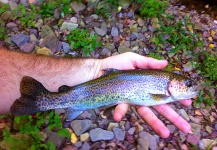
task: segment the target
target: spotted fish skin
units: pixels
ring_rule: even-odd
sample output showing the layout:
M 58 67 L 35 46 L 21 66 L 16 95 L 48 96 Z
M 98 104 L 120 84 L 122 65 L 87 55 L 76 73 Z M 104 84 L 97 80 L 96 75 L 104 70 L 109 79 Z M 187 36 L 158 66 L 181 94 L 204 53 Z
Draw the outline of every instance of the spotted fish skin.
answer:
M 175 74 L 170 72 L 159 70 L 127 70 L 105 69 L 105 75 L 101 77 L 79 85 L 72 87 L 65 87 L 65 89 L 59 89 L 59 92 L 50 92 L 43 87 L 43 85 L 34 79 L 29 77 L 24 77 L 21 82 L 21 98 L 15 101 L 11 108 L 11 112 L 18 115 L 25 114 L 31 114 L 40 111 L 44 111 L 52 109 L 61 108 L 68 108 L 67 115 L 68 120 L 73 120 L 80 114 L 87 109 L 91 109 L 103 106 L 120 104 L 121 103 L 127 103 L 137 105 L 151 106 L 156 105 L 163 104 L 175 101 L 182 100 L 178 97 L 174 97 L 179 93 L 186 96 L 183 98 L 191 98 L 198 94 L 198 90 L 192 85 L 186 85 L 187 82 L 192 82 L 191 80 L 181 75 Z M 33 87 L 40 87 L 38 91 Z M 28 100 L 30 102 L 25 102 Z

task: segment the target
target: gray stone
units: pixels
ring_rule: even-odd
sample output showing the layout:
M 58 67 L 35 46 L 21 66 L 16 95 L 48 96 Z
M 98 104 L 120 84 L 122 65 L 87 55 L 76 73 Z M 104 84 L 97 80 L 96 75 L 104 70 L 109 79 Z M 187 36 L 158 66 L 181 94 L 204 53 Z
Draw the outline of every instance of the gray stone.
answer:
M 12 10 L 13 10 L 17 8 L 18 7 L 17 3 L 13 2 L 14 1 L 9 1 L 9 3 L 8 3 L 11 11 Z
M 120 140 L 118 141 L 123 141 L 125 138 L 126 131 L 124 129 L 116 128 L 117 127 L 113 128 L 113 131 L 116 139 Z
M 148 145 L 151 150 L 156 150 L 158 146 L 157 143 L 159 139 L 159 137 L 155 136 L 152 135 L 147 132 L 143 131 L 139 133 L 139 137 L 142 138 L 146 139 L 144 140 L 147 141 Z
M 55 35 L 49 35 L 51 36 L 46 36 L 42 42 L 41 41 L 40 47 L 45 47 L 49 48 L 52 52 L 53 53 L 60 51 L 62 48 L 62 44 L 57 38 Z
M 30 36 L 22 34 L 14 34 L 16 35 L 12 35 L 10 39 L 12 39 L 10 40 L 16 44 L 16 45 L 21 46 L 30 41 Z
M 130 128 L 127 132 L 131 135 L 133 135 L 135 131 L 135 127 L 131 127 L 133 128 Z
M 61 13 L 59 8 L 55 8 L 54 11 L 54 18 L 56 19 L 60 19 Z
M 13 20 L 14 19 L 13 15 L 11 11 L 7 11 L 3 12 L 0 16 L 0 18 L 4 21 L 9 20 Z
M 70 22 L 77 24 L 78 23 L 78 19 L 76 17 L 72 17 L 71 19 L 70 17 Z
M 71 32 L 72 31 L 78 27 L 78 24 L 77 24 L 70 22 L 64 22 L 61 27 L 60 30 L 62 31 L 67 29 L 67 30 Z
M 125 47 L 129 48 L 130 46 L 130 41 L 125 41 L 124 44 Z
M 127 15 L 128 18 L 133 18 L 134 16 L 134 12 L 132 10 L 128 12 Z
M 102 55 L 106 55 L 109 51 L 110 52 L 107 48 L 103 48 L 102 53 Z
M 119 34 L 118 28 L 116 27 L 112 27 L 111 32 L 111 34 L 114 38 L 114 36 L 118 36 Z
M 181 116 L 186 120 L 189 121 L 190 120 L 188 115 L 185 111 L 184 109 L 180 109 L 179 111 Z
M 120 42 L 120 37 L 118 36 L 114 36 L 113 41 L 113 42 L 118 43 Z
M 131 33 L 130 40 L 136 40 L 137 39 L 137 35 L 133 33 L 132 35 Z
M 78 13 L 86 8 L 86 7 L 83 3 L 75 1 L 73 1 L 70 5 L 73 10 L 77 13 Z
M 13 28 L 19 26 L 17 24 L 13 22 L 10 22 L 6 24 L 6 27 L 9 28 Z
M 77 136 L 79 136 L 83 133 L 90 129 L 92 125 L 92 122 L 90 120 L 84 119 L 86 120 L 73 120 L 70 124 L 71 127 Z
M 55 132 L 54 132 L 47 130 L 46 132 L 48 136 L 47 143 L 49 142 L 53 142 L 53 143 L 57 149 L 61 149 L 60 148 L 63 144 L 65 140 L 65 138 L 63 137 L 59 137 L 57 133 Z
M 70 45 L 68 43 L 64 42 L 62 42 L 63 49 L 64 53 L 68 53 L 70 49 Z
M 74 144 L 77 148 L 80 148 L 82 146 L 82 142 L 80 141 L 79 141 Z
M 91 149 L 90 145 L 86 142 L 84 142 L 84 143 L 80 149 L 81 150 L 90 150 Z
M 189 61 L 185 64 L 183 64 L 183 71 L 186 72 L 191 72 L 195 67 L 193 62 Z
M 55 114 L 61 114 L 65 113 L 65 109 L 61 108 L 57 108 L 56 110 L 55 108 Z
M 149 150 L 149 148 L 148 141 L 147 141 L 143 138 L 139 138 L 137 141 L 137 150 Z
M 36 29 L 37 28 L 41 28 L 43 24 L 43 20 L 41 19 L 39 19 L 35 24 Z
M 21 50 L 27 53 L 29 53 L 33 51 L 35 46 L 33 43 L 26 43 L 20 47 Z
M 143 19 L 139 17 L 137 21 L 139 25 L 139 26 L 143 27 L 145 24 L 145 23 L 144 19 Z
M 94 128 L 96 129 L 92 129 L 89 134 L 90 134 L 90 138 L 92 142 L 104 140 L 110 140 L 114 138 L 114 133 L 111 131 L 104 130 L 100 128 Z
M 122 6 L 123 10 L 124 9 L 130 8 L 129 7 L 131 4 L 131 0 L 119 0 L 119 5 Z
M 190 123 L 192 132 L 197 135 L 200 135 L 201 127 L 201 125 L 193 123 Z
M 168 130 L 169 128 L 170 133 L 172 133 L 173 134 L 176 130 L 177 128 L 173 125 L 167 125 Z
M 40 35 L 42 39 L 46 38 L 48 36 L 56 36 L 56 35 L 52 29 L 52 28 L 47 25 L 44 25 L 42 28 L 41 34 Z
M 36 35 L 34 36 L 38 38 L 39 37 L 38 32 L 38 30 L 36 29 L 30 29 L 30 36 L 31 34 Z
M 124 46 L 125 45 L 120 45 L 118 49 L 118 51 L 120 54 L 123 53 L 127 52 L 131 52 L 131 49 Z
M 106 35 L 106 31 L 103 30 L 97 27 L 94 27 L 94 29 L 96 33 L 97 34 L 101 36 L 105 36 Z
M 214 140 L 208 139 L 203 139 L 199 141 L 199 148 L 203 150 L 207 150 L 208 147 L 213 147 L 216 143 L 217 145 L 217 140 L 213 139 Z
M 215 124 L 215 128 L 217 131 L 217 124 Z

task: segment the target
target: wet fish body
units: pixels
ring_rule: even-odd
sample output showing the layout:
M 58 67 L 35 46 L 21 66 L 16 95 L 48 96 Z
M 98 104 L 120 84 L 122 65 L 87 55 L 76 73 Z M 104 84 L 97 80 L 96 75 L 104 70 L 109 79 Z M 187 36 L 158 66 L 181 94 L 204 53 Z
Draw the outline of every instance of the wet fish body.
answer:
M 163 104 L 167 103 L 195 97 L 198 93 L 198 86 L 194 84 L 192 80 L 181 75 L 165 71 L 159 70 L 126 70 L 106 69 L 105 74 L 101 77 L 76 86 L 70 87 L 64 86 L 59 88 L 59 92 L 49 92 L 41 83 L 30 77 L 25 77 L 22 79 L 20 87 L 21 97 L 15 101 L 11 108 L 11 112 L 17 115 L 28 114 L 32 114 L 41 111 L 46 111 L 51 109 L 62 108 L 66 108 L 67 112 L 67 120 L 73 120 L 84 111 L 88 109 L 92 109 L 103 106 L 120 104 L 121 103 L 127 103 L 137 105 L 151 106 L 156 105 Z

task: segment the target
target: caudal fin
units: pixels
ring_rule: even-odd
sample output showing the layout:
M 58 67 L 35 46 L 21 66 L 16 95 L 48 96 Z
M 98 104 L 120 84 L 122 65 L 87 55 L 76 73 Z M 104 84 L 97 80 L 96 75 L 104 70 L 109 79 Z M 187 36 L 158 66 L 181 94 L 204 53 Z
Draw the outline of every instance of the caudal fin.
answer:
M 41 93 L 47 93 L 49 92 L 41 83 L 34 79 L 30 77 L 25 76 L 21 81 L 20 86 L 21 97 L 14 102 L 10 109 L 11 113 L 17 115 L 28 114 L 32 114 L 37 112 L 40 111 L 39 105 L 38 107 L 37 104 L 37 96 Z

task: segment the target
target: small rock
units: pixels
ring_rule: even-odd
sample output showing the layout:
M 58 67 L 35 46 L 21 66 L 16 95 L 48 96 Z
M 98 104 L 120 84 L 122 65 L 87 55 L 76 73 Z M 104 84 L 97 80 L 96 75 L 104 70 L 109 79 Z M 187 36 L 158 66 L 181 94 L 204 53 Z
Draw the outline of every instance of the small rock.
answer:
M 60 10 L 61 9 L 57 7 L 57 8 L 54 9 L 54 18 L 56 19 L 60 19 L 61 14 Z
M 7 4 L 10 2 L 7 0 L 0 0 L 0 2 Z
M 118 36 L 119 35 L 118 28 L 116 27 L 112 27 L 111 31 L 111 35 L 114 37 L 114 36 Z
M 188 134 L 187 138 L 187 142 L 188 142 L 192 144 L 197 145 L 200 139 L 201 138 L 197 135 L 193 134 Z
M 59 137 L 57 133 L 56 132 L 48 131 L 49 130 L 46 131 L 48 135 L 47 143 L 50 142 L 52 142 L 58 150 L 59 148 L 60 150 L 60 148 L 64 142 L 65 138 L 63 137 Z
M 137 141 L 138 145 L 137 143 L 137 150 L 149 150 L 149 146 L 148 141 L 147 141 L 143 138 L 139 138 Z
M 75 133 L 71 133 L 71 143 L 75 144 L 78 140 L 77 135 L 76 137 Z
M 118 51 L 120 54 L 123 53 L 127 52 L 131 52 L 131 49 L 124 46 L 125 45 L 120 45 L 118 49 Z
M 100 128 L 94 128 L 96 129 L 92 129 L 89 134 L 90 134 L 90 137 L 92 142 L 104 140 L 110 140 L 114 138 L 114 133 L 110 131 L 104 130 Z
M 36 53 L 40 55 L 50 56 L 53 55 L 52 51 L 49 49 L 45 47 L 41 48 L 40 48 L 36 50 Z
M 89 144 L 90 143 L 85 142 L 84 143 L 80 149 L 81 150 L 90 150 L 91 148 Z
M 77 24 L 70 22 L 64 22 L 61 27 L 60 30 L 62 31 L 67 29 L 67 30 L 71 32 L 72 31 L 78 27 L 78 24 Z
M 203 139 L 199 141 L 199 148 L 203 150 L 205 150 L 209 147 L 211 147 L 215 145 L 216 143 L 217 145 L 217 140 L 205 139 Z
M 47 36 L 46 36 L 42 42 L 41 41 L 40 47 L 45 47 L 49 48 L 52 52 L 53 53 L 60 51 L 62 48 L 62 44 L 55 35 L 49 35 Z
M 56 36 L 56 35 L 50 26 L 46 25 L 45 24 L 42 28 L 41 34 L 40 34 L 42 39 L 46 38 L 48 36 Z
M 130 37 L 131 42 L 132 40 L 136 40 L 137 39 L 137 35 L 136 34 L 132 34 Z
M 173 125 L 167 125 L 168 130 L 169 128 L 170 133 L 172 133 L 173 134 L 176 130 L 177 128 Z
M 97 27 L 94 27 L 94 29 L 96 33 L 97 34 L 101 36 L 105 36 L 106 35 L 106 31 L 103 30 Z
M 125 138 L 125 134 L 126 134 L 125 130 L 118 128 L 114 127 L 113 130 L 116 140 L 117 138 L 119 141 L 123 141 Z
M 159 140 L 157 136 L 154 136 L 148 133 L 148 132 L 143 131 L 139 133 L 139 137 L 142 138 L 144 138 L 148 145 L 151 150 L 156 150 L 157 148 L 157 144 L 158 140 Z
M 102 53 L 101 51 L 102 55 L 106 55 L 109 51 L 110 52 L 107 48 L 103 48 Z
M 119 43 L 120 41 L 120 37 L 118 36 L 114 36 L 113 40 L 115 43 Z
M 110 122 L 108 126 L 107 130 L 112 131 L 113 128 L 115 127 L 119 127 L 119 124 L 117 123 Z
M 35 23 L 35 27 L 39 29 L 41 28 L 43 24 L 43 20 L 41 19 L 40 19 Z
M 12 28 L 17 27 L 17 24 L 13 22 L 10 22 L 6 24 L 7 29 L 8 28 Z
M 92 124 L 93 123 L 89 120 L 85 119 L 86 120 L 73 120 L 70 125 L 73 130 L 77 136 L 79 136 L 83 133 L 87 131 L 87 130 L 91 128 Z
M 13 10 L 17 8 L 18 7 L 17 3 L 13 2 L 14 1 L 9 1 L 9 3 L 8 3 L 11 11 L 12 10 Z
M 75 1 L 73 1 L 70 5 L 73 10 L 78 14 L 79 14 L 79 12 L 84 10 L 86 7 L 83 3 Z
M 160 26 L 158 18 L 152 18 L 152 26 L 155 28 L 159 28 Z
M 70 22 L 73 22 L 71 23 L 77 24 L 78 20 L 76 17 L 72 17 L 71 19 L 70 17 Z
M 26 8 L 28 5 L 28 1 L 26 0 L 20 0 L 20 4 L 21 2 Z
M 133 135 L 135 132 L 135 127 L 131 127 L 133 128 L 130 128 L 127 132 L 131 135 Z
M 83 133 L 85 134 L 81 134 L 80 137 L 80 141 L 83 142 L 87 141 L 89 138 L 89 133 Z
M 64 42 L 62 42 L 63 49 L 64 53 L 68 53 L 70 49 L 70 47 L 68 43 Z
M 93 14 L 89 17 L 93 20 L 95 20 L 99 18 L 97 14 Z
M 157 29 L 155 27 L 151 26 L 149 26 L 148 28 L 152 33 Z
M 80 141 L 79 141 L 75 143 L 75 145 L 78 149 L 79 148 L 82 146 L 82 142 Z
M 138 24 L 133 24 L 135 25 L 130 25 L 130 30 L 131 32 L 135 32 L 136 33 L 138 29 Z
M 179 111 L 181 116 L 186 120 L 189 121 L 190 120 L 188 115 L 185 111 L 184 109 L 180 109 Z
M 193 123 L 190 123 L 192 132 L 197 135 L 200 135 L 201 127 L 201 125 Z
M 129 7 L 131 4 L 131 0 L 120 0 L 118 1 L 120 6 L 124 9 L 130 8 Z
M 137 21 L 139 25 L 139 26 L 143 27 L 145 24 L 145 23 L 144 19 L 143 19 L 139 17 Z
M 33 51 L 35 46 L 33 43 L 26 43 L 20 47 L 21 50 L 27 53 L 29 53 Z
M 195 123 L 198 124 L 200 124 L 201 119 L 200 119 L 197 117 L 189 116 L 190 120 Z
M 125 47 L 129 48 L 130 46 L 130 41 L 125 41 L 124 44 Z
M 0 18 L 4 21 L 9 20 L 13 20 L 14 19 L 13 15 L 11 11 L 7 11 L 3 12 L 0 16 Z
M 189 61 L 185 64 L 183 64 L 183 71 L 186 72 L 191 72 L 195 67 L 194 62 Z
M 212 130 L 212 127 L 208 126 L 206 126 L 206 130 L 210 135 L 213 131 Z
M 217 124 L 215 124 L 215 128 L 217 131 Z
M 22 34 L 16 34 L 11 36 L 11 41 L 15 43 L 16 45 L 21 46 L 30 41 L 30 36 Z
M 131 19 L 132 18 L 134 17 L 134 12 L 132 10 L 127 13 L 127 17 Z

